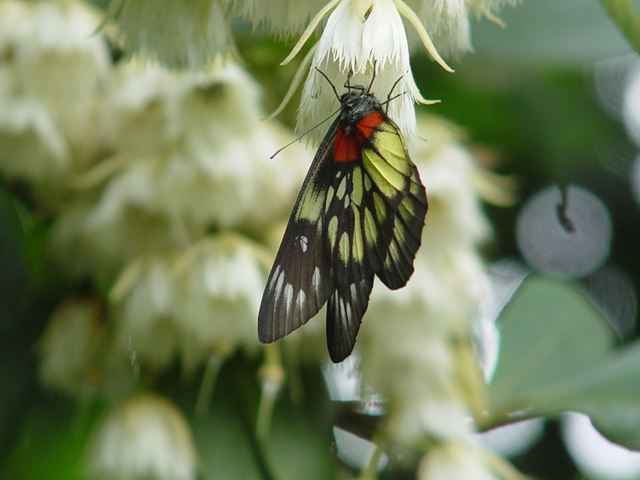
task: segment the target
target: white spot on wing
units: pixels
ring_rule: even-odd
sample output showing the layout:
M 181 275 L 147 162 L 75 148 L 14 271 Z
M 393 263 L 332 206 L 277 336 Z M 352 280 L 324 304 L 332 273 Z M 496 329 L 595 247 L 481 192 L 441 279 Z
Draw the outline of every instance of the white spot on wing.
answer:
M 289 314 L 291 309 L 293 298 L 293 285 L 291 284 L 287 284 L 284 289 L 284 299 L 286 303 L 286 312 L 288 316 Z
M 283 283 L 284 279 L 284 271 L 280 271 L 280 274 L 278 275 L 277 280 L 275 284 L 274 297 L 276 299 L 274 303 L 278 302 L 281 296 Z
M 344 200 L 344 207 L 345 209 L 349 207 L 350 203 L 350 199 L 349 194 L 346 194 Z
M 320 287 L 321 279 L 321 274 L 319 269 L 320 268 L 316 266 L 312 277 L 312 287 L 316 292 L 319 291 Z
M 281 266 L 279 265 L 277 265 L 274 271 L 269 284 L 269 289 L 273 289 L 274 286 L 277 280 L 281 270 Z
M 345 326 L 349 323 L 348 322 L 347 312 L 345 299 L 341 297 L 339 297 L 341 313 L 342 321 L 343 319 L 343 323 Z
M 308 248 L 308 238 L 305 236 L 300 236 L 299 239 L 300 247 L 302 251 L 302 252 L 306 252 Z
M 296 305 L 298 309 L 302 309 L 306 301 L 306 295 L 304 291 L 300 290 L 296 298 Z

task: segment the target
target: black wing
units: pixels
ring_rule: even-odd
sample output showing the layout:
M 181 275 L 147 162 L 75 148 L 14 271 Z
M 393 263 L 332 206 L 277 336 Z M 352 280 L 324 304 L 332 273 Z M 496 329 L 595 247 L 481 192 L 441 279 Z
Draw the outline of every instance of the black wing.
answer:
M 329 256 L 326 247 L 324 221 L 324 209 L 331 164 L 332 143 L 338 124 L 338 119 L 332 125 L 319 148 L 301 189 L 266 284 L 258 316 L 258 337 L 261 343 L 271 343 L 287 335 L 304 324 L 320 310 L 335 289 L 331 275 Z
M 327 312 L 326 327 L 327 344 L 331 360 L 335 363 L 341 362 L 353 351 L 362 318 L 367 308 L 374 279 L 373 275 L 348 285 L 338 286 L 329 300 Z

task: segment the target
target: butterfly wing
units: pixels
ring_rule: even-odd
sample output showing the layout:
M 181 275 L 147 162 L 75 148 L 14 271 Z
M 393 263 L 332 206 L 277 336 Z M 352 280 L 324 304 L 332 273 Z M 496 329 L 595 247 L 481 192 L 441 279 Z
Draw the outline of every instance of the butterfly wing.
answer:
M 372 275 L 347 285 L 338 285 L 328 302 L 326 328 L 327 344 L 331 360 L 335 363 L 341 362 L 353 351 L 362 318 L 367 308 L 374 278 Z
M 400 203 L 394 217 L 393 235 L 382 269 L 376 273 L 383 283 L 390 289 L 397 289 L 406 285 L 414 270 L 413 264 L 417 251 L 421 244 L 421 236 L 428 205 L 425 189 L 421 181 L 416 167 L 411 163 L 411 180 L 408 194 Z
M 375 274 L 392 289 L 403 287 L 413 272 L 413 261 L 420 242 L 427 206 L 426 194 L 415 165 L 411 162 L 397 126 L 386 116 L 375 99 L 367 94 L 356 100 L 364 100 L 364 115 L 348 121 L 337 119 L 331 126 L 317 153 L 297 200 L 267 282 L 258 318 L 258 334 L 261 342 L 269 343 L 285 336 L 308 321 L 328 300 L 327 317 L 327 344 L 332 361 L 341 362 L 353 349 L 362 318 L 367 308 Z
M 408 281 L 414 270 L 413 264 L 416 253 L 421 243 L 421 236 L 427 209 L 426 192 L 416 167 L 410 159 L 398 128 L 391 120 L 384 116 L 383 121 L 379 123 L 373 136 L 369 147 L 362 150 L 363 167 L 370 176 L 386 207 L 386 214 L 390 220 L 379 220 L 380 229 L 388 227 L 388 243 L 384 243 L 386 249 L 383 263 L 376 273 L 386 286 L 392 289 L 403 287 Z
M 353 131 L 347 135 L 339 126 L 333 157 L 333 168 L 325 202 L 325 228 L 332 275 L 335 285 L 335 291 L 329 300 L 327 315 L 327 341 L 331 359 L 335 362 L 343 360 L 353 349 L 362 318 L 367 308 L 374 277 L 376 273 L 389 287 L 398 288 L 406 284 L 413 271 L 413 260 L 420 243 L 420 237 L 426 211 L 426 196 L 417 171 L 409 158 L 398 129 L 381 110 L 373 110 L 353 126 Z
M 316 155 L 299 194 L 267 281 L 258 316 L 258 337 L 261 343 L 271 343 L 287 335 L 304 324 L 320 310 L 335 289 L 331 276 L 329 258 L 325 237 L 325 226 L 324 209 L 331 166 L 329 156 L 332 150 L 332 144 L 337 126 L 337 120 L 330 128 Z

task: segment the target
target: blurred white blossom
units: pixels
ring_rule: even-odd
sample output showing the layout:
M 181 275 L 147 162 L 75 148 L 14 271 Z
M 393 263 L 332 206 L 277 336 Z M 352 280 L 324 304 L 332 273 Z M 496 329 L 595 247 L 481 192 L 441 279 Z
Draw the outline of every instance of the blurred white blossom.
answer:
M 96 275 L 104 281 L 114 277 L 126 265 L 142 254 L 170 249 L 184 249 L 203 236 L 209 228 L 242 228 L 261 235 L 273 221 L 285 219 L 310 161 L 310 154 L 301 144 L 293 144 L 273 159 L 267 156 L 290 141 L 292 135 L 278 123 L 260 121 L 259 88 L 238 65 L 217 63 L 210 72 L 196 75 L 172 72 L 156 67 L 124 62 L 114 71 L 101 114 L 101 123 L 112 155 L 74 179 L 78 194 L 74 201 L 63 205 L 53 228 L 51 247 L 54 258 L 75 276 Z
M 217 352 L 243 347 L 253 350 L 257 347 L 256 328 L 256 314 L 266 278 L 264 274 L 271 255 L 267 249 L 238 235 L 221 234 L 204 238 L 182 253 L 176 251 L 140 258 L 129 265 L 116 283 L 111 293 L 111 299 L 114 306 L 115 350 L 125 357 L 129 351 L 139 362 L 159 368 L 166 367 L 178 357 L 188 372 Z
M 45 332 L 38 344 L 41 360 L 39 367 L 39 377 L 44 386 L 60 391 L 74 397 L 79 396 L 92 390 L 100 381 L 98 369 L 102 352 L 106 344 L 107 329 L 102 320 L 103 307 L 98 299 L 69 299 L 56 310 L 50 319 Z
M 488 451 L 467 442 L 445 442 L 430 449 L 421 461 L 418 471 L 418 480 L 460 480 L 464 479 L 475 480 L 528 480 L 526 476 L 520 474 L 500 458 Z
M 197 456 L 188 424 L 179 410 L 165 398 L 151 393 L 141 393 L 127 399 L 112 408 L 96 426 L 86 454 L 85 476 L 89 479 L 112 480 L 195 480 L 197 476 Z
M 98 285 L 109 285 L 125 266 L 139 256 L 146 253 L 164 251 L 168 249 L 187 248 L 195 238 L 184 232 L 177 232 L 169 220 L 158 215 L 153 215 L 135 206 L 130 206 L 121 210 L 103 210 L 96 204 L 95 195 L 86 194 L 72 202 L 63 204 L 60 209 L 53 225 L 48 246 L 49 255 L 54 265 L 61 269 L 67 277 L 76 279 L 93 278 Z
M 311 18 L 316 14 L 327 4 L 327 0 L 308 0 L 304 1 L 296 0 L 282 0 L 265 2 L 261 0 L 245 0 L 237 3 L 241 5 L 242 11 L 255 26 L 264 26 L 277 35 L 288 36 L 301 33 L 304 29 Z
M 130 55 L 140 52 L 153 60 L 157 60 L 165 66 L 174 68 L 195 69 L 207 66 L 218 53 L 224 52 L 229 48 L 230 38 L 226 15 L 230 2 L 226 0 L 112 0 L 107 15 L 107 20 L 117 20 L 125 51 Z
M 500 23 L 496 15 L 504 3 L 516 4 L 517 0 L 407 0 L 407 4 L 415 11 L 432 38 L 437 48 L 450 55 L 472 50 L 470 19 L 478 19 L 483 16 Z M 418 39 L 414 38 L 412 45 L 414 49 L 419 47 Z
M 100 212 L 122 212 L 133 206 L 170 219 L 176 228 L 239 227 L 262 228 L 285 214 L 309 163 L 309 153 L 299 144 L 292 145 L 272 160 L 267 157 L 290 139 L 284 128 L 272 122 L 260 122 L 259 88 L 243 69 L 230 61 L 223 65 L 218 61 L 209 72 L 196 75 L 170 73 L 151 68 L 125 66 L 109 96 L 116 106 L 113 119 L 104 121 L 113 127 L 112 142 L 118 153 L 107 161 L 118 167 L 111 178 L 97 207 Z M 136 96 L 145 100 L 130 103 L 128 99 Z M 145 86 L 150 79 L 150 89 Z
M 178 252 L 170 252 L 164 255 L 155 255 L 147 257 L 140 257 L 126 268 L 111 291 L 110 299 L 115 305 L 113 312 L 115 328 L 114 339 L 115 352 L 126 358 L 130 356 L 137 362 L 148 364 L 155 368 L 167 367 L 175 358 L 180 340 L 175 322 L 172 316 L 175 300 L 175 284 L 172 266 L 179 256 Z
M 38 2 L 23 2 L 8 0 L 0 3 L 0 144 L 0 169 L 9 176 L 31 182 L 48 192 L 61 190 L 68 180 L 65 175 L 94 161 L 101 144 L 97 123 L 97 103 L 111 66 L 106 40 L 102 35 L 92 35 L 99 21 L 99 13 L 83 2 L 72 0 L 50 0 Z
M 175 320 L 184 336 L 183 352 L 182 357 L 188 368 L 189 359 L 195 366 L 217 350 L 232 350 L 236 347 L 243 347 L 251 351 L 258 347 L 256 336 L 257 322 L 256 316 L 266 280 L 266 268 L 270 262 L 271 252 L 262 246 L 238 235 L 223 234 L 204 238 L 184 253 L 176 266 L 176 293 Z
M 452 127 L 437 119 L 422 117 L 419 122 L 421 134 L 431 141 L 415 140 L 409 152 L 420 170 L 427 192 L 429 204 L 421 247 L 415 259 L 415 272 L 405 288 L 395 291 L 375 286 L 369 308 L 364 318 L 356 349 L 360 353 L 362 381 L 368 387 L 381 394 L 388 403 L 388 428 L 394 437 L 406 442 L 414 442 L 423 437 L 458 440 L 466 438 L 474 429 L 469 417 L 483 409 L 484 381 L 470 341 L 473 324 L 487 293 L 488 280 L 478 246 L 488 236 L 489 228 L 480 206 L 480 200 L 473 188 L 473 178 L 479 171 L 470 154 L 458 140 Z

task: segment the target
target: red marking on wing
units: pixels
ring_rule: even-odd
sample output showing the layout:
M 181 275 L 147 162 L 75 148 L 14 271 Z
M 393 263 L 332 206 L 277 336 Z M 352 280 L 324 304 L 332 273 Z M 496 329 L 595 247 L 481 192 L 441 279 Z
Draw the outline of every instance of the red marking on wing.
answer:
M 380 112 L 373 111 L 361 120 L 356 125 L 357 129 L 363 137 L 369 139 L 373 134 L 375 129 L 378 125 L 384 121 L 384 120 Z
M 374 111 L 359 121 L 356 125 L 354 134 L 350 135 L 345 132 L 343 125 L 339 126 L 336 133 L 336 138 L 334 146 L 334 151 L 333 162 L 347 162 L 356 160 L 360 158 L 360 152 L 365 141 L 372 136 L 377 126 L 385 120 L 379 112 Z
M 341 124 L 336 133 L 336 138 L 334 148 L 334 154 L 333 158 L 334 162 L 346 162 L 353 161 L 358 159 L 363 139 L 355 138 L 353 136 L 346 134 Z

